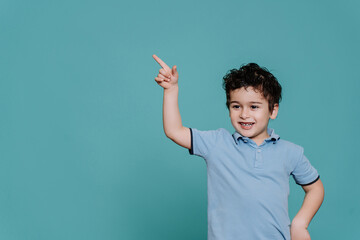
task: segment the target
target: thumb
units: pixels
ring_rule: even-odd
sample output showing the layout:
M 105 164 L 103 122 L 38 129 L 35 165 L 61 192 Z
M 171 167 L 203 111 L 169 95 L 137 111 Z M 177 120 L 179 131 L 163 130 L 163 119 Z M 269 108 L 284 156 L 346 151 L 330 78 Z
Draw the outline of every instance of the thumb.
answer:
M 177 76 L 178 74 L 177 70 L 177 66 L 176 65 L 172 67 L 172 75 Z

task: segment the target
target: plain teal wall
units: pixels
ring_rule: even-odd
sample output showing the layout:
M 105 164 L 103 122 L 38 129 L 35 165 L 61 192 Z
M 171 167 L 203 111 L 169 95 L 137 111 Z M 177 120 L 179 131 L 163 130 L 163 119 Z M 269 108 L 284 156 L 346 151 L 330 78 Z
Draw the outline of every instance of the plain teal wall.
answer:
M 357 239 L 359 235 L 359 158 L 358 151 L 360 128 L 359 92 L 360 18 L 358 1 L 169 1 L 98 1 L 0 0 L 0 239 L 23 240 L 105 239 L 110 240 L 207 239 L 207 211 L 206 166 L 204 160 L 194 156 L 165 137 L 162 127 L 162 89 L 154 80 L 160 67 L 151 56 L 155 53 L 171 66 L 178 65 L 180 90 L 179 103 L 184 125 L 204 130 L 223 128 L 233 131 L 225 104 L 225 95 L 221 87 L 221 80 L 228 70 L 252 61 L 266 67 L 276 76 L 283 87 L 283 97 L 278 118 L 270 124 L 282 138 L 303 146 L 307 157 L 318 170 L 325 187 L 325 201 L 308 228 L 313 239 Z M 291 191 L 289 199 L 289 212 L 292 219 L 300 207 L 304 196 L 302 189 L 291 180 Z

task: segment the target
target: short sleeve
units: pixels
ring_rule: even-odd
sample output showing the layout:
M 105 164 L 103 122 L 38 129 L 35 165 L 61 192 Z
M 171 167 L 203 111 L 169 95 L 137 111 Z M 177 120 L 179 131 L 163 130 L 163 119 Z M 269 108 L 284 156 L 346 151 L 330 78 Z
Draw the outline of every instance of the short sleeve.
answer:
M 221 129 L 216 130 L 202 131 L 198 130 L 194 128 L 190 128 L 191 136 L 191 149 L 189 149 L 189 154 L 194 155 L 202 157 L 206 157 L 210 152 L 216 145 L 217 140 L 219 139 L 219 134 L 220 136 Z
M 315 182 L 319 179 L 319 175 L 316 169 L 312 166 L 310 162 L 304 154 L 304 150 L 301 146 L 301 153 L 299 157 L 297 158 L 297 162 L 295 162 L 295 166 L 291 174 L 298 185 L 303 185 L 301 186 L 309 185 Z

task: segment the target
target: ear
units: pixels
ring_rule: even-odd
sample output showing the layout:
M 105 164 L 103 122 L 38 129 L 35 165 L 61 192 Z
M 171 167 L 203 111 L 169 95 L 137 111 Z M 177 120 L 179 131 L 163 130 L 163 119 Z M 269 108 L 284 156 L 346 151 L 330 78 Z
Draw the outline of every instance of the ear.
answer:
M 274 120 L 277 116 L 279 108 L 279 104 L 275 103 L 277 104 L 274 104 L 274 107 L 272 112 L 270 116 L 270 118 Z

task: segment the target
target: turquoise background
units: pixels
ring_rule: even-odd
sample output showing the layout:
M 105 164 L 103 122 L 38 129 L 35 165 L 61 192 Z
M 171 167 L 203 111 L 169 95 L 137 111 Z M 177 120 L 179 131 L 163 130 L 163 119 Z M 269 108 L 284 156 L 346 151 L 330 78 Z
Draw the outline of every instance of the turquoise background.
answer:
M 228 70 L 252 61 L 266 67 L 276 76 L 283 87 L 283 97 L 278 118 L 269 124 L 282 138 L 303 146 L 306 155 L 319 172 L 325 188 L 325 201 L 308 228 L 313 239 L 358 239 L 359 233 L 360 196 L 358 170 L 360 166 L 357 152 L 360 130 L 359 90 L 360 20 L 358 1 L 160 1 L 103 1 L 36 0 L 30 1 L 0 0 L 0 239 L 14 240 L 115 239 L 137 240 L 146 239 L 207 239 L 207 209 L 206 166 L 203 159 L 189 155 L 187 151 L 166 138 L 162 126 L 162 89 L 154 80 L 160 67 L 151 56 L 155 53 L 170 66 L 178 65 L 180 90 L 179 103 L 184 126 L 207 130 L 223 127 L 233 132 L 225 104 L 225 94 L 221 87 L 222 78 Z M 289 215 L 294 217 L 301 205 L 304 195 L 303 190 L 291 180 L 291 191 L 289 199 Z

